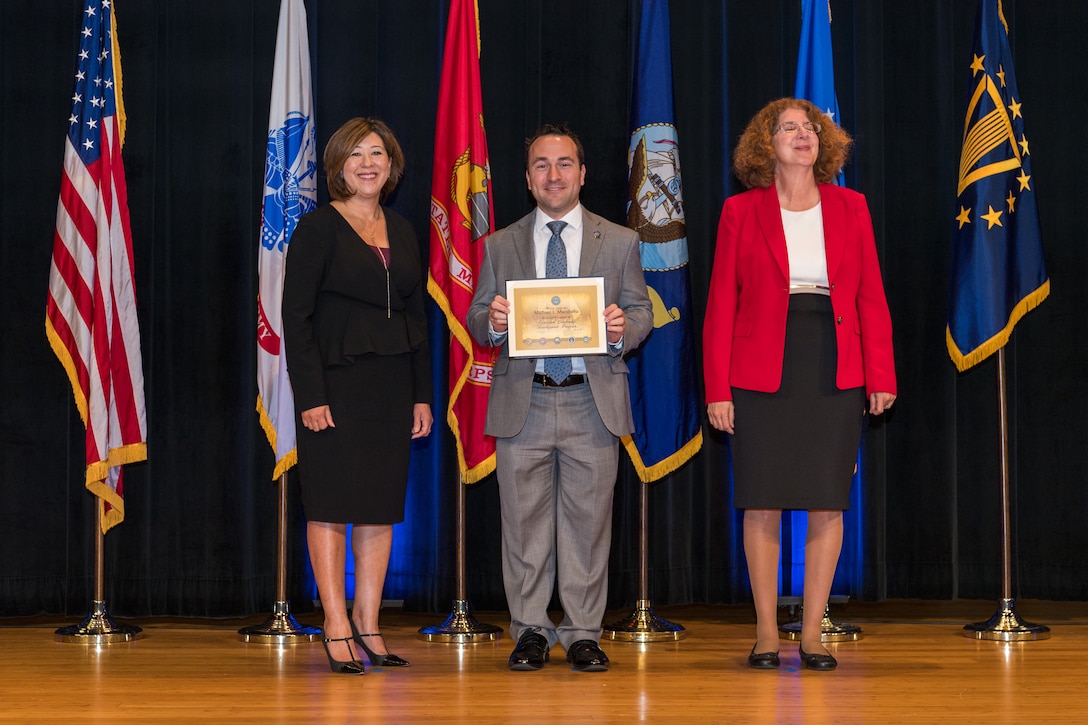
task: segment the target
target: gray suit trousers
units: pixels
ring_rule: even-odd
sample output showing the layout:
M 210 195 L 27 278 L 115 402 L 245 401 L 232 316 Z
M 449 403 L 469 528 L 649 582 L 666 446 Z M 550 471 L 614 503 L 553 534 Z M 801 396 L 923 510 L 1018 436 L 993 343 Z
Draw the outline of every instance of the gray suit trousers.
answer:
M 501 512 L 504 586 L 511 615 L 511 635 L 516 641 L 525 630 L 533 629 L 546 636 L 551 646 L 559 642 L 566 648 L 579 639 L 600 640 L 607 597 L 608 562 L 611 542 L 612 504 L 618 464 L 618 440 L 604 425 L 588 384 L 562 388 L 547 388 L 533 383 L 528 419 L 519 435 L 497 439 L 497 467 Z M 551 620 L 547 610 L 556 580 L 564 616 L 558 627 Z

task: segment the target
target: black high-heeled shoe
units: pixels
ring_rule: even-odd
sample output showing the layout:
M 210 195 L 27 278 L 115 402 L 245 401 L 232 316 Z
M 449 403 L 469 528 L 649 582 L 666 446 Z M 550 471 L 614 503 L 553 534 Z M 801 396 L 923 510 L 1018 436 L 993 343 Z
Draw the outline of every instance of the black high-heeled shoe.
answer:
M 356 644 L 362 648 L 370 661 L 372 666 L 377 667 L 405 667 L 409 666 L 409 662 L 392 653 L 381 655 L 375 653 L 367 646 L 363 640 L 364 637 L 381 637 L 381 633 L 369 634 L 360 634 L 357 629 L 353 620 L 349 619 L 353 633 L 353 638 Z
M 357 660 L 340 661 L 333 658 L 329 649 L 329 642 L 350 642 L 354 639 L 351 637 L 328 639 L 323 639 L 323 645 L 330 665 L 330 669 L 333 673 L 353 675 L 362 675 L 366 672 L 363 663 Z

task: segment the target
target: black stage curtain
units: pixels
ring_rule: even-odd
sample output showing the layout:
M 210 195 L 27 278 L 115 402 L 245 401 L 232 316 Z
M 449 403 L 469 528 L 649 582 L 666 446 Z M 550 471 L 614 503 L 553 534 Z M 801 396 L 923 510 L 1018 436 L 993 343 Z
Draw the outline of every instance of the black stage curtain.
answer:
M 274 598 L 276 500 L 271 454 L 254 412 L 256 257 L 269 97 L 279 4 L 277 0 L 121 2 L 116 2 L 130 128 L 125 153 L 132 219 L 149 425 L 149 461 L 126 469 L 126 520 L 106 536 L 106 594 L 112 613 L 124 615 L 234 616 L 268 611 Z M 957 171 L 975 0 L 834 0 L 833 34 L 841 120 L 858 142 L 846 180 L 870 199 L 895 329 L 901 398 L 889 420 L 868 428 L 863 444 L 864 506 L 860 512 L 860 561 L 844 593 L 861 599 L 999 597 L 1002 586 L 996 369 L 992 360 L 965 374 L 957 374 L 943 347 Z M 49 261 L 82 2 L 7 0 L 0 6 L 0 162 L 3 239 L 0 245 L 0 483 L 5 511 L 0 520 L 0 615 L 86 612 L 92 592 L 93 501 L 83 488 L 83 431 L 66 377 L 48 347 L 43 328 Z M 1083 43 L 1088 19 L 1079 0 L 1005 2 L 1028 132 L 1053 294 L 1020 323 L 1007 350 L 1015 596 L 1088 600 L 1088 498 L 1084 464 L 1087 346 L 1084 285 L 1088 255 L 1076 229 L 1075 181 L 1083 170 Z M 543 120 L 568 121 L 581 135 L 587 151 L 586 207 L 617 220 L 624 216 L 631 64 L 638 9 L 632 0 L 480 0 L 485 110 L 499 226 L 513 222 L 531 208 L 522 163 L 523 139 Z M 738 187 L 727 171 L 730 151 L 748 118 L 769 99 L 792 93 L 800 20 L 799 1 L 674 0 L 671 8 L 676 117 L 680 140 L 697 330 L 702 324 L 719 204 Z M 351 115 L 379 115 L 396 129 L 410 164 L 391 204 L 413 222 L 426 245 L 433 134 L 446 1 L 308 0 L 319 145 Z M 650 595 L 655 604 L 744 602 L 749 598 L 737 515 L 730 505 L 727 441 L 708 430 L 703 450 L 688 465 L 650 488 Z M 456 475 L 451 435 L 440 426 L 414 458 L 410 518 L 396 534 L 406 553 L 391 570 L 386 594 L 413 609 L 442 613 L 453 597 Z M 477 609 L 504 609 L 499 559 L 497 486 L 492 477 L 467 490 L 468 593 Z M 617 488 L 609 606 L 629 606 L 638 595 L 638 482 L 625 456 Z M 292 473 L 288 595 L 297 609 L 310 607 L 304 532 Z M 432 304 L 438 418 L 443 419 L 446 354 L 444 323 Z

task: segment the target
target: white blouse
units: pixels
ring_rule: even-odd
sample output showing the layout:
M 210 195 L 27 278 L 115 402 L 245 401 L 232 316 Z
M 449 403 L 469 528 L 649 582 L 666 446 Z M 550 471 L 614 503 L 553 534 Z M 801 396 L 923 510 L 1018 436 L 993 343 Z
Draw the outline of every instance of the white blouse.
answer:
M 802 211 L 791 211 L 781 208 L 781 213 L 787 248 L 791 292 L 813 292 L 827 294 L 829 283 L 828 279 L 822 219 L 821 205 L 817 204 L 813 208 Z

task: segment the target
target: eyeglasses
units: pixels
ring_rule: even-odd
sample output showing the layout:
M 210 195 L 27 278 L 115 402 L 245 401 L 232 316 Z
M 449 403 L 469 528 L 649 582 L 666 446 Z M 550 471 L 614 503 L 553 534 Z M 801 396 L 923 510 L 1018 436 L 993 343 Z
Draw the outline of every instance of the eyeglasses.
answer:
M 808 132 L 818 134 L 822 131 L 822 127 L 819 123 L 807 122 L 800 124 L 793 122 L 785 122 L 775 129 L 774 133 L 782 132 L 788 135 L 792 135 L 797 133 L 799 129 L 803 127 Z

